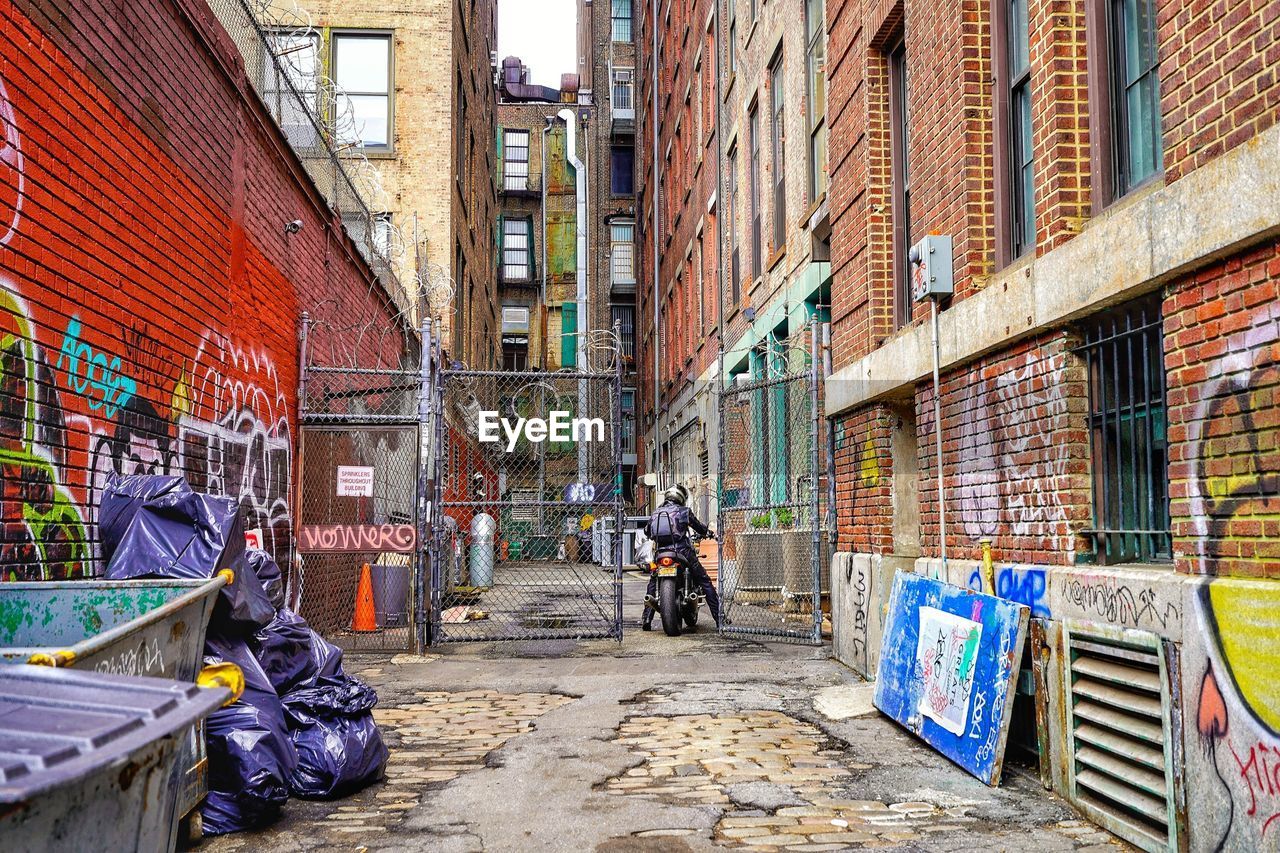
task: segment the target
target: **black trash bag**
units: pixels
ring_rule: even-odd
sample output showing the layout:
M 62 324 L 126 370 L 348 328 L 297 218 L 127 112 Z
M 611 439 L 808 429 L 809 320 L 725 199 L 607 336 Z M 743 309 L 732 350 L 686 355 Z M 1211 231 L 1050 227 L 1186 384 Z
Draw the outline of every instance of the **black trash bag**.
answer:
M 382 778 L 389 754 L 371 712 L 377 701 L 376 692 L 366 684 L 349 676 L 321 677 L 315 687 L 296 691 L 284 698 L 283 702 L 291 730 L 290 735 L 299 759 L 290 780 L 290 788 L 294 795 L 305 798 L 328 799 L 353 793 Z
M 148 501 L 168 494 L 179 495 L 193 491 L 182 476 L 154 475 L 112 475 L 109 479 L 99 504 L 99 532 L 103 559 L 109 561 L 117 548 L 127 529 L 140 507 Z
M 297 689 L 314 687 L 319 676 L 333 676 L 341 674 L 342 651 L 322 638 L 312 630 L 304 619 L 286 608 L 281 608 L 271 622 L 255 634 L 253 644 L 257 659 L 279 695 L 283 696 Z
M 106 578 L 114 580 L 148 577 L 186 578 L 210 578 L 226 567 L 234 573 L 233 582 L 222 589 L 209 625 L 209 633 L 235 635 L 251 632 L 269 623 L 276 612 L 245 557 L 245 541 L 242 523 L 235 499 L 175 489 L 145 500 L 137 507 L 106 568 Z
M 270 554 L 263 550 L 255 548 L 246 548 L 246 559 L 257 577 L 268 599 L 277 611 L 285 606 L 285 588 L 281 570 Z
M 211 714 L 206 721 L 209 792 L 201 809 L 205 834 L 215 835 L 238 831 L 262 825 L 274 819 L 289 795 L 288 780 L 296 768 L 297 756 L 290 738 L 281 702 L 248 646 L 242 641 L 210 637 L 206 639 L 205 662 L 209 664 L 226 662 L 238 665 L 244 674 L 245 690 L 240 700 Z

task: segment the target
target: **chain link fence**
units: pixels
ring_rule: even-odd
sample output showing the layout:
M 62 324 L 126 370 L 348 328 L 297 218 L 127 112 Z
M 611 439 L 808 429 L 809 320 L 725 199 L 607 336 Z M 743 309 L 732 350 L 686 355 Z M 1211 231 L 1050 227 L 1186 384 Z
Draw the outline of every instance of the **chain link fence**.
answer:
M 431 580 L 433 644 L 472 640 L 516 640 L 621 637 L 621 544 L 615 534 L 623 517 L 620 490 L 620 374 L 613 368 L 596 372 L 498 372 L 447 370 L 439 373 L 437 390 L 434 530 Z
M 824 603 L 829 593 L 830 546 L 825 513 L 827 502 L 823 445 L 825 440 L 816 328 L 811 326 L 791 340 L 769 340 L 751 356 L 751 374 L 730 380 L 719 389 L 720 452 L 718 529 L 721 535 L 719 574 L 723 632 L 816 643 L 820 642 Z

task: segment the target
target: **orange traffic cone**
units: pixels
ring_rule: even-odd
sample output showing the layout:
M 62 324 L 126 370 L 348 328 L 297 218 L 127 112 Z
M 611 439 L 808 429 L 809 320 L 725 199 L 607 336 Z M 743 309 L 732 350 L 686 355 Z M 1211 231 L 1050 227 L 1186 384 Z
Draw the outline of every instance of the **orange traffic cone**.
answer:
M 352 630 L 356 632 L 375 632 L 377 628 L 370 565 L 366 563 L 362 566 L 359 578 L 356 597 Z

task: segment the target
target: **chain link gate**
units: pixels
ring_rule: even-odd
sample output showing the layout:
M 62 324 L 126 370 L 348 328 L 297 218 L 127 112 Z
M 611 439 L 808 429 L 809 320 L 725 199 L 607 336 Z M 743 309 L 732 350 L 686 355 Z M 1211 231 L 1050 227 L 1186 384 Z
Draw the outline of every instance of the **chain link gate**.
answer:
M 303 317 L 298 497 L 297 564 L 290 578 L 290 594 L 296 610 L 318 633 L 347 651 L 420 651 L 424 641 L 422 518 L 422 439 L 428 378 L 420 341 L 431 342 L 430 328 L 424 324 L 416 336 L 402 325 L 392 333 L 361 328 L 334 328 Z M 330 342 L 335 351 L 318 357 L 327 364 L 313 364 L 318 346 Z
M 824 527 L 828 498 L 825 489 L 825 440 L 818 324 L 813 323 L 789 340 L 768 339 L 750 356 L 751 376 L 732 379 L 718 387 L 719 428 L 718 513 L 717 528 L 720 534 L 718 581 L 724 633 L 820 644 L 824 596 L 829 596 L 830 534 Z
M 621 544 L 616 532 L 621 528 L 621 361 L 610 348 L 612 364 L 603 372 L 510 372 L 443 370 L 436 375 L 434 427 L 435 504 L 430 581 L 432 644 L 467 641 L 621 638 Z

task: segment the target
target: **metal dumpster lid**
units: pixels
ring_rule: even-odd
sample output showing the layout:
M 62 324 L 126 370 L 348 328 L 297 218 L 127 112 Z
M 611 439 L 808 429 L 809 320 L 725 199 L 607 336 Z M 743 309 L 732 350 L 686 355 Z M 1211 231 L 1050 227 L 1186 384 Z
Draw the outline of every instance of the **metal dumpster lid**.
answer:
M 166 679 L 123 676 L 28 665 L 0 666 L 0 803 L 23 802 L 52 788 L 66 785 L 104 766 L 127 759 L 129 755 L 153 741 L 182 730 L 217 709 L 230 695 L 225 689 L 207 689 Z

